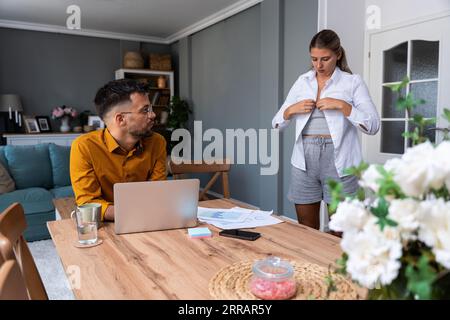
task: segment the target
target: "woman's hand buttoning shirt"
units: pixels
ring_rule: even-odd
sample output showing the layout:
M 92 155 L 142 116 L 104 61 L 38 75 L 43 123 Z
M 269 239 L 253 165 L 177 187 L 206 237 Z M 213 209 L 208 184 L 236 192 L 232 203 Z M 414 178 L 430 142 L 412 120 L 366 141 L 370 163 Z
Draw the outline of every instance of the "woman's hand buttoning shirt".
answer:
M 352 106 L 346 102 L 342 100 L 331 98 L 324 98 L 319 100 L 316 104 L 317 108 L 321 111 L 326 110 L 337 110 L 341 111 L 347 118 L 351 113 L 352 109 Z
M 315 101 L 311 99 L 306 99 L 292 105 L 285 110 L 283 116 L 284 120 L 289 120 L 293 115 L 298 114 L 309 113 L 313 110 L 316 105 Z

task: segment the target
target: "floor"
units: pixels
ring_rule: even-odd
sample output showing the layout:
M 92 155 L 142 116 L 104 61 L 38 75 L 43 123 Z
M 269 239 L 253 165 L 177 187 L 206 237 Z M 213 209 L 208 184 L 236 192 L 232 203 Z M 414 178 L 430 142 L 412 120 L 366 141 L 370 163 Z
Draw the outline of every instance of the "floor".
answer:
M 52 240 L 44 240 L 42 241 L 29 242 L 28 245 L 32 254 L 45 287 L 50 300 L 74 300 L 74 296 L 71 290 L 64 270 Z

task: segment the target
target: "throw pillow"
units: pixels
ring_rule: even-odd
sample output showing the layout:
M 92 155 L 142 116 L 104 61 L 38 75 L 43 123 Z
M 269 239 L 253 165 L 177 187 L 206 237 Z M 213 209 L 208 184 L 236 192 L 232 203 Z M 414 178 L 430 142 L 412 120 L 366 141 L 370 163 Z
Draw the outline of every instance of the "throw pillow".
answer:
M 48 144 L 39 144 L 35 145 L 26 145 L 22 146 L 18 145 L 7 145 L 5 148 L 5 156 L 7 160 L 9 168 L 9 172 L 14 181 L 17 189 L 22 189 L 34 187 L 39 187 L 49 189 L 53 187 L 52 169 L 48 149 Z
M 60 146 L 50 142 L 49 147 L 49 152 L 50 158 L 52 165 L 53 179 L 54 187 L 57 188 L 71 185 L 70 176 L 70 146 Z
M 0 163 L 0 194 L 11 192 L 15 190 L 15 184 L 13 180 L 4 166 Z

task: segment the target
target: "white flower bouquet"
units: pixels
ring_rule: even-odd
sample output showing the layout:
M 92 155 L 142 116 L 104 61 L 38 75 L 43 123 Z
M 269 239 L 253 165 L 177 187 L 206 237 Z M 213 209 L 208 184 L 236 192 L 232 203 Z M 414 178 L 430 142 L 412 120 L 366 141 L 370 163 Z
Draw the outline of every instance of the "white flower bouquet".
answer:
M 350 171 L 359 176 L 361 189 L 355 198 L 345 198 L 341 193 L 342 187 L 337 183 L 330 182 L 334 199 L 330 210 L 337 210 L 331 217 L 330 228 L 335 231 L 342 232 L 341 246 L 344 253 L 342 258 L 338 262 L 341 271 L 349 274 L 354 281 L 369 289 L 369 299 L 427 299 L 450 298 L 450 149 L 450 141 L 445 141 L 436 146 L 427 141 L 409 149 L 402 157 L 390 160 L 383 165 L 363 165 Z

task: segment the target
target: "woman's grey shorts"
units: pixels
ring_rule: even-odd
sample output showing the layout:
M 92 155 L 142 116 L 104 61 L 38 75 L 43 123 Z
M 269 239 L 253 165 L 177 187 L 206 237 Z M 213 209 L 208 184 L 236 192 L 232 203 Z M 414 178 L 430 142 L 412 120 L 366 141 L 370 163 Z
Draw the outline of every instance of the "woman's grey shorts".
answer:
M 303 137 L 303 141 L 306 167 L 306 172 L 293 166 L 292 168 L 290 188 L 287 196 L 290 201 L 296 204 L 309 204 L 319 202 L 323 199 L 328 205 L 331 201 L 331 194 L 327 183 L 328 179 L 334 179 L 343 183 L 343 190 L 346 195 L 351 195 L 355 194 L 358 188 L 358 181 L 356 176 L 347 176 L 340 178 L 336 169 L 334 159 L 334 146 L 331 138 L 315 137 Z

